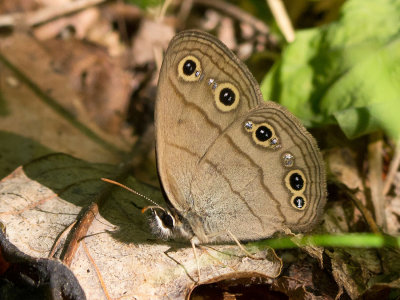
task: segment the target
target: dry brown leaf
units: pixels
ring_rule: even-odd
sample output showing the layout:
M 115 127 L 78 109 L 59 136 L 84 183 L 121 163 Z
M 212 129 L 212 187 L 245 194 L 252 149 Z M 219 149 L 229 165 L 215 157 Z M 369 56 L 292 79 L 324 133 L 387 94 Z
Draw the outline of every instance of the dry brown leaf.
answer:
M 37 9 L 39 6 L 38 2 L 35 0 L 2 0 L 0 3 L 0 14 L 6 14 L 18 12 L 25 12 L 31 10 Z
M 105 299 L 106 293 L 112 298 L 121 298 L 160 299 L 164 298 L 183 299 L 190 287 L 194 286 L 197 279 L 197 265 L 190 243 L 170 243 L 155 239 L 148 227 L 147 218 L 138 207 L 148 205 L 146 201 L 118 188 L 100 209 L 100 214 L 96 216 L 85 237 L 79 241 L 79 248 L 72 260 L 71 268 L 84 290 L 88 299 Z M 114 176 L 115 168 L 111 166 L 87 163 L 62 154 L 47 156 L 21 167 L 0 182 L 0 220 L 6 227 L 9 240 L 25 253 L 35 257 L 47 257 L 52 251 L 53 245 L 58 245 L 55 252 L 58 257 L 67 244 L 65 238 L 70 224 L 79 219 L 78 213 L 94 199 L 108 185 L 98 179 L 103 176 Z M 280 261 L 272 259 L 256 260 L 250 259 L 235 245 L 202 247 L 196 249 L 199 259 L 202 280 L 234 272 L 257 272 L 273 278 L 279 274 L 281 266 Z M 131 179 L 127 184 L 136 188 L 139 192 L 151 196 L 161 203 L 161 194 Z
M 338 285 L 344 288 L 351 299 L 358 299 L 367 289 L 375 276 L 382 272 L 381 262 L 378 256 L 377 250 L 373 249 L 336 249 L 333 251 L 325 251 L 330 256 L 332 264 L 332 273 Z
M 159 22 L 154 21 L 147 19 L 143 19 L 140 25 L 139 30 L 133 41 L 132 53 L 133 63 L 135 65 L 143 65 L 154 62 L 154 51 L 162 50 L 166 49 L 170 41 L 175 34 L 175 30 L 172 26 Z
M 394 182 L 393 182 L 395 187 L 394 192 L 394 196 L 390 196 L 386 197 L 387 204 L 388 204 L 386 208 L 386 212 L 388 223 L 388 234 L 398 235 L 400 232 L 400 172 L 398 172 L 395 176 Z
M 336 179 L 347 186 L 364 207 L 366 207 L 367 203 L 362 176 L 359 171 L 356 161 L 356 154 L 349 147 L 342 147 L 340 148 L 334 148 L 327 152 L 325 156 L 327 163 L 328 173 L 334 175 Z M 348 215 L 342 217 L 346 218 L 338 222 L 347 221 L 351 227 L 358 222 L 364 222 L 363 216 L 357 208 L 352 214 L 350 220 Z M 349 228 L 341 227 L 348 232 Z
M 84 113 L 88 119 L 93 121 L 101 128 L 105 131 L 114 134 L 120 133 L 125 122 L 132 88 L 131 82 L 132 76 L 121 68 L 121 66 L 111 59 L 109 55 L 102 49 L 95 45 L 81 41 L 73 39 L 65 41 L 57 40 L 49 40 L 43 43 L 53 59 L 53 66 L 58 65 L 56 66 L 66 74 L 71 86 L 75 91 L 81 95 L 81 100 L 84 107 Z
M 66 153 L 91 161 L 101 161 L 105 162 L 118 161 L 116 149 L 128 151 L 131 141 L 123 140 L 121 136 L 111 135 L 104 132 L 89 118 L 89 114 L 82 97 L 71 83 L 71 79 L 62 72 L 57 72 L 57 66 L 51 56 L 46 52 L 45 47 L 26 35 L 17 35 L 11 38 L 2 40 L 0 44 L 0 53 L 8 60 L 22 73 L 22 77 L 10 71 L 9 67 L 2 64 L 0 76 L 4 104 L 7 112 L 0 120 L 0 128 L 31 139 L 53 150 Z M 114 111 L 110 112 L 105 111 L 107 117 L 110 120 L 114 114 L 119 113 Z M 60 112 L 63 108 L 69 112 Z M 92 138 L 94 133 L 98 138 Z M 16 82 L 14 85 L 9 82 Z M 88 133 L 88 129 L 93 133 Z
M 74 36 L 78 39 L 82 39 L 87 38 L 88 32 L 93 26 L 96 26 L 99 21 L 100 13 L 98 8 L 90 8 L 72 15 L 59 18 L 53 21 L 39 26 L 33 29 L 33 33 L 35 37 L 41 40 L 44 40 L 57 37 L 57 35 L 62 35 L 64 30 L 71 26 L 74 30 Z

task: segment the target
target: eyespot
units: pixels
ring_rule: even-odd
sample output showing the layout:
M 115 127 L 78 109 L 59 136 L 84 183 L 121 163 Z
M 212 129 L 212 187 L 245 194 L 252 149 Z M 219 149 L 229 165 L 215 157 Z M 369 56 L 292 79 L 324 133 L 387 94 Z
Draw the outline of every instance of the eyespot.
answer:
M 255 132 L 255 135 L 257 139 L 261 142 L 265 142 L 266 141 L 272 137 L 272 132 L 267 126 L 261 125 L 263 126 L 259 126 Z
M 279 148 L 280 146 L 278 137 L 276 136 L 274 128 L 269 124 L 265 122 L 259 124 L 255 124 L 251 121 L 246 121 L 244 125 L 245 130 L 248 132 L 252 133 L 252 138 L 255 143 L 264 147 L 275 149 Z
M 286 175 L 285 180 L 285 182 L 287 187 L 292 193 L 296 193 L 297 194 L 303 192 L 305 189 L 306 183 L 306 179 L 304 173 L 300 170 L 292 170 Z
M 306 202 L 307 204 L 305 197 L 302 195 L 294 195 L 291 200 L 291 203 L 293 207 L 299 210 L 304 210 L 306 206 Z
M 307 180 L 304 174 L 301 170 L 297 169 L 294 169 L 287 173 L 285 180 L 286 187 L 289 189 L 292 194 L 292 196 L 290 202 L 293 207 L 299 210 L 304 210 L 306 206 L 307 202 L 306 198 L 303 193 L 306 187 Z
M 187 76 L 188 76 L 192 75 L 195 71 L 197 66 L 195 62 L 193 60 L 187 59 L 184 63 L 182 69 L 183 69 L 183 73 Z
M 298 191 L 302 189 L 304 185 L 304 181 L 302 177 L 299 173 L 293 173 L 289 178 L 289 182 L 291 187 L 295 190 Z
M 178 73 L 179 77 L 186 81 L 196 81 L 200 79 L 200 77 L 202 70 L 200 62 L 197 58 L 191 55 L 188 55 L 181 59 L 181 60 L 178 65 Z
M 239 103 L 240 99 L 240 95 L 238 90 L 233 84 L 229 83 L 218 83 L 214 89 L 213 87 L 214 93 L 214 97 L 216 105 L 219 110 L 223 112 L 228 112 L 233 110 L 236 109 Z

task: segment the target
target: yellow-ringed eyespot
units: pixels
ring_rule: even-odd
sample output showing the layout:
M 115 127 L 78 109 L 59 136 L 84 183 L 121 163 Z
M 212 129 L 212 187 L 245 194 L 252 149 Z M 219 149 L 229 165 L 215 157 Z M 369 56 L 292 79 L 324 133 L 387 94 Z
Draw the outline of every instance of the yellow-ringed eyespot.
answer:
M 304 174 L 301 170 L 297 169 L 293 170 L 292 170 L 286 175 L 285 180 L 286 187 L 294 194 L 298 194 L 303 192 L 305 190 L 306 184 L 306 178 Z
M 188 55 L 181 59 L 181 60 L 178 65 L 178 73 L 179 77 L 186 81 L 197 81 L 200 79 L 202 70 L 200 61 L 196 57 L 192 55 Z
M 226 83 L 219 83 L 213 86 L 214 97 L 215 103 L 218 109 L 223 112 L 228 112 L 233 110 L 237 108 L 240 101 L 240 95 L 238 90 L 233 84 L 225 82 Z
M 291 205 L 295 208 L 299 210 L 304 210 L 306 206 L 307 202 L 306 199 L 303 194 L 298 194 L 300 195 L 293 195 L 291 199 Z
M 248 132 L 252 133 L 252 138 L 254 142 L 258 145 L 269 148 L 273 149 L 277 149 L 280 147 L 279 140 L 277 136 L 273 127 L 269 124 L 265 122 L 257 124 L 256 124 L 251 121 L 246 121 L 244 125 L 245 130 Z

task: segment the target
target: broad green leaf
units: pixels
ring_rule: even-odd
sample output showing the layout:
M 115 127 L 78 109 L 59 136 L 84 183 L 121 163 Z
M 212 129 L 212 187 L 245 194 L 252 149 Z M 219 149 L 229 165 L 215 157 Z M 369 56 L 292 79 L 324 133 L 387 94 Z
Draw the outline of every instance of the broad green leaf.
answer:
M 309 126 L 337 123 L 348 137 L 353 138 L 377 130 L 382 129 L 393 138 L 400 139 L 400 122 L 397 115 L 400 110 L 400 1 L 390 0 L 350 0 L 343 6 L 339 19 L 335 22 L 327 26 L 297 32 L 296 40 L 284 50 L 282 58 L 265 78 L 261 86 L 265 98 L 280 102 L 300 118 Z

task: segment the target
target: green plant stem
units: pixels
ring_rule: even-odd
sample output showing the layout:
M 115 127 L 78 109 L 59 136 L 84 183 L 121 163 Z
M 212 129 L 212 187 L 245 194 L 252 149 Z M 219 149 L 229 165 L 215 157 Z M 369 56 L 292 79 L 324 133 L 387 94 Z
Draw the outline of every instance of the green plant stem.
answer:
M 257 242 L 253 242 L 246 244 L 249 246 L 264 247 L 269 247 L 275 249 L 286 249 L 295 248 L 303 246 L 311 246 L 357 248 L 372 248 L 389 247 L 400 248 L 400 237 L 385 235 L 366 233 L 347 233 L 349 234 L 333 235 L 318 235 L 298 237 L 287 237 L 270 239 Z

